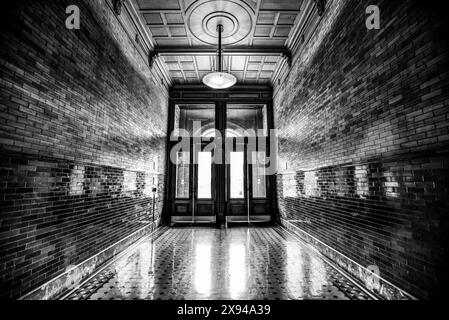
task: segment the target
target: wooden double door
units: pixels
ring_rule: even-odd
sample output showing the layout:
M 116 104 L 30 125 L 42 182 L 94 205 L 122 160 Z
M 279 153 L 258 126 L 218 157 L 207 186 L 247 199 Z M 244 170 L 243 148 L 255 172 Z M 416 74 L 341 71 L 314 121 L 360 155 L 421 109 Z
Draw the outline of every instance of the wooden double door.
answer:
M 171 218 L 171 223 L 216 223 L 249 222 L 267 222 L 272 220 L 272 198 L 274 186 L 273 176 L 267 172 L 269 151 L 269 138 L 265 131 L 260 131 L 264 136 L 257 137 L 257 133 L 252 136 L 235 128 L 228 130 L 232 123 L 226 121 L 227 126 L 217 130 L 216 123 L 208 125 L 206 108 L 202 113 L 202 117 L 200 122 L 203 129 L 199 135 L 195 136 L 194 130 L 185 125 L 179 125 L 182 129 L 186 129 L 182 138 L 178 138 L 171 146 L 171 165 L 170 176 L 171 188 L 169 197 Z M 244 118 L 232 120 L 243 128 L 245 123 L 257 129 L 260 125 L 251 116 L 253 123 Z M 250 106 L 245 114 L 245 106 L 239 105 L 239 113 L 243 115 L 255 113 Z M 175 148 L 184 140 L 183 149 Z M 198 108 L 202 106 L 189 106 L 185 108 Z M 178 115 L 178 121 L 182 122 L 182 116 Z

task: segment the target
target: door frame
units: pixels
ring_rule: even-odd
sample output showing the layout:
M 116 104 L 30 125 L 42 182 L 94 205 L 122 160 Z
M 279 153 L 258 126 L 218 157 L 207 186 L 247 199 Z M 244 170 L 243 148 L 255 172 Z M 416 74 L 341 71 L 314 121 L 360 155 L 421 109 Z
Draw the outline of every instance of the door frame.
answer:
M 169 163 L 168 166 L 172 173 L 171 182 L 171 188 L 170 193 L 172 201 L 170 201 L 170 212 L 173 212 L 177 214 L 171 215 L 171 223 L 217 223 L 215 206 L 217 193 L 215 187 L 216 176 L 215 178 L 216 166 L 213 160 L 215 155 L 213 150 L 211 150 L 211 199 L 198 198 L 198 172 L 199 172 L 197 159 L 200 152 L 203 152 L 205 147 L 214 142 L 214 138 L 204 138 L 199 141 L 191 140 L 189 146 L 189 179 L 188 183 L 189 187 L 189 198 L 176 198 L 176 168 L 177 164 Z M 203 215 L 199 214 L 200 210 L 200 206 L 210 206 L 211 211 L 210 214 Z M 186 210 L 178 210 L 179 207 L 186 208 Z M 178 140 L 174 142 L 175 144 L 181 140 L 179 137 Z M 178 214 L 185 211 L 185 214 Z
M 249 154 L 253 152 L 257 152 L 259 146 L 257 142 L 256 150 L 248 149 L 248 137 L 243 138 L 239 138 L 243 140 L 244 166 L 244 199 L 232 199 L 230 196 L 231 178 L 230 168 L 231 164 L 226 163 L 226 188 L 227 210 L 225 218 L 225 223 L 232 222 L 240 223 L 245 222 L 249 223 L 254 222 L 268 222 L 272 221 L 272 215 L 270 212 L 271 209 L 269 195 L 270 185 L 269 176 L 266 176 L 265 183 L 265 197 L 255 198 L 253 192 L 253 170 L 254 164 L 248 163 Z M 245 206 L 245 212 L 242 214 L 232 214 L 232 206 L 234 205 L 238 206 L 239 204 Z M 237 144 L 242 144 L 242 142 L 238 143 L 234 138 L 229 138 L 233 140 L 232 149 L 227 151 L 234 152 L 242 150 L 237 148 Z M 267 150 L 264 150 L 266 154 L 267 156 Z
M 226 138 L 228 139 L 232 139 L 232 150 L 227 150 L 229 153 L 229 160 L 230 158 L 230 153 L 235 152 L 243 152 L 243 198 L 231 198 L 231 163 L 225 163 L 226 171 L 225 187 L 226 189 L 226 201 L 227 207 L 225 220 L 227 224 L 227 222 L 233 219 L 235 221 L 240 222 L 244 222 L 249 221 L 249 210 L 250 204 L 249 187 L 248 174 L 247 151 L 247 144 L 245 140 L 243 143 L 242 150 L 238 148 L 238 145 L 242 145 L 242 143 L 238 143 L 236 138 Z M 242 214 L 232 214 L 235 206 L 236 208 L 240 207 L 244 208 Z M 227 153 L 225 157 L 228 157 Z
M 222 137 L 225 137 L 226 117 L 226 104 L 263 104 L 267 106 L 267 118 L 268 130 L 273 129 L 274 125 L 272 95 L 272 91 L 270 87 L 265 85 L 238 85 L 226 90 L 213 90 L 201 85 L 175 85 L 169 92 L 169 100 L 166 154 L 166 177 L 165 204 L 161 222 L 170 222 L 173 215 L 176 202 L 183 201 L 175 199 L 175 174 L 176 166 L 170 162 L 170 152 L 172 148 L 179 141 L 170 141 L 170 135 L 174 128 L 174 117 L 176 105 L 202 104 L 206 105 L 215 105 L 215 120 L 216 130 L 220 131 Z M 217 225 L 226 222 L 227 212 L 227 191 L 224 184 L 217 183 L 216 188 L 214 188 L 214 204 L 213 204 Z M 266 199 L 271 220 L 273 222 L 278 220 L 278 214 L 276 192 L 276 175 L 269 175 L 267 179 Z M 214 165 L 213 175 L 217 181 L 222 181 L 226 179 L 227 173 L 226 165 Z M 270 142 L 267 138 L 267 157 L 269 156 Z M 222 160 L 224 164 L 225 153 L 222 152 L 223 159 Z M 249 173 L 249 177 L 253 172 L 248 167 Z M 248 205 L 251 209 L 251 204 L 249 201 Z

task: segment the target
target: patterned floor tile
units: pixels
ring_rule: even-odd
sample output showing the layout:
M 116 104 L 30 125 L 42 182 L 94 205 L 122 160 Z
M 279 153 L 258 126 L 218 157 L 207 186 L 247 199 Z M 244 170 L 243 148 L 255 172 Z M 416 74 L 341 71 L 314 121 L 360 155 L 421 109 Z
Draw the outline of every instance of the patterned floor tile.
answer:
M 69 295 L 68 299 L 80 300 L 143 299 L 162 300 L 233 299 L 288 300 L 314 299 L 339 300 L 357 299 L 368 300 L 368 296 L 339 272 L 327 263 L 316 253 L 280 227 L 236 227 L 224 229 L 197 227 L 168 228 L 155 237 L 148 237 L 135 248 L 112 263 Z

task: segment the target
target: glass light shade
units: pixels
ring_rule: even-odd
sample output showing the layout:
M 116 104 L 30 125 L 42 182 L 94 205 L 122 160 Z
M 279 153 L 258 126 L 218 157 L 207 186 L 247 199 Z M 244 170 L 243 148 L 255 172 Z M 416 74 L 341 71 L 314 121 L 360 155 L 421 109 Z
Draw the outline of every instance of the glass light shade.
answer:
M 203 83 L 208 86 L 215 89 L 225 89 L 230 87 L 236 84 L 237 80 L 237 78 L 233 75 L 228 73 L 222 72 L 213 72 L 215 73 L 210 73 L 203 77 Z

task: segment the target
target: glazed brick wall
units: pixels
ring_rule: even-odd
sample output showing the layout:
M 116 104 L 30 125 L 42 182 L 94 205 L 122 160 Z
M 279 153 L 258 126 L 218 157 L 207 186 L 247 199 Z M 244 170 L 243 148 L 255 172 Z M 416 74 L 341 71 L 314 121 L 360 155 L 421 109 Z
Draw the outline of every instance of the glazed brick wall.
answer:
M 279 157 L 278 196 L 281 216 L 331 247 L 366 267 L 372 265 L 378 266 L 382 277 L 419 298 L 429 299 L 443 297 L 443 283 L 447 283 L 447 269 L 449 163 L 448 159 L 449 141 L 449 68 L 447 35 L 448 27 L 444 9 L 434 2 L 410 1 L 335 1 L 329 1 L 329 6 L 310 40 L 297 53 L 290 72 L 274 98 L 275 104 L 276 125 L 279 130 Z M 365 26 L 365 8 L 373 3 L 381 9 L 381 29 L 368 31 Z
M 158 191 L 155 206 L 155 220 L 159 217 L 163 208 L 165 173 L 165 143 L 167 120 L 167 92 L 132 42 L 106 2 L 102 0 L 25 1 L 14 1 L 14 7 L 2 11 L 0 40 L 0 126 L 0 201 L 1 205 L 0 228 L 0 297 L 17 298 L 150 223 L 153 219 L 152 187 L 157 185 Z M 73 4 L 78 5 L 81 12 L 81 30 L 65 29 L 66 7 Z

